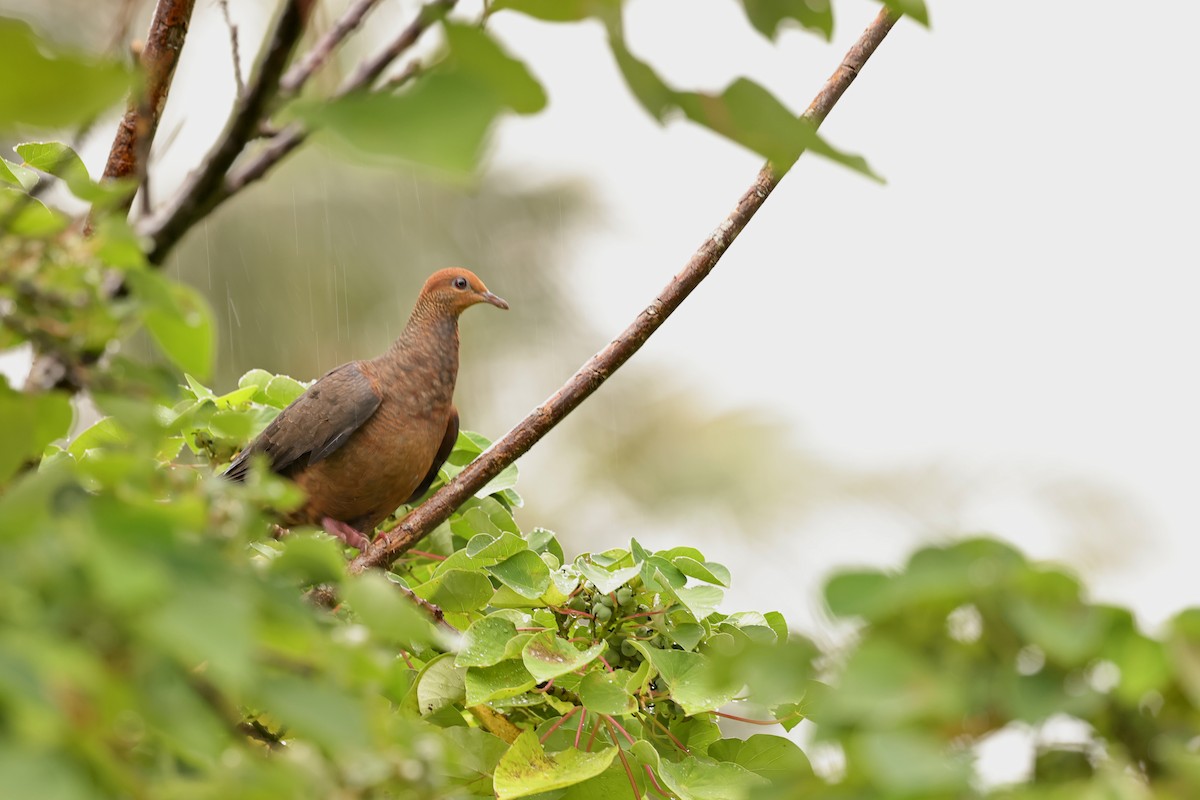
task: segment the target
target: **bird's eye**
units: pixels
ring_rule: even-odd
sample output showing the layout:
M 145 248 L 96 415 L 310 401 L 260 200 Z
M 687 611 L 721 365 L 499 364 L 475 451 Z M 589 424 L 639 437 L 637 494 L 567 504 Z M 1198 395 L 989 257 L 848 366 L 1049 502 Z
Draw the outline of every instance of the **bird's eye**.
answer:
M 469 285 L 468 280 L 464 277 L 455 277 L 452 284 L 456 289 L 463 290 L 467 289 Z

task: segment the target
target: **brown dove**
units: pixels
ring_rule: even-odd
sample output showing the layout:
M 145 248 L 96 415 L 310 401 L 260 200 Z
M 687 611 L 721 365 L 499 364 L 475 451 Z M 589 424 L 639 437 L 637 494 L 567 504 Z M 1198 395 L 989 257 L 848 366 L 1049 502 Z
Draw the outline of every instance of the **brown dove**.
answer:
M 452 268 L 435 272 L 424 285 L 405 328 L 386 353 L 378 358 L 347 363 L 325 374 L 279 414 L 233 461 L 223 476 L 236 481 L 244 480 L 253 457 L 262 454 L 271 470 L 295 481 L 306 493 L 305 506 L 284 518 L 285 525 L 314 524 L 360 550 L 366 546 L 375 527 L 399 506 L 419 498 L 429 488 L 456 441 L 460 420 L 452 401 L 459 363 L 458 317 L 467 307 L 484 302 L 506 310 L 509 304 L 489 291 L 478 277 L 466 269 Z

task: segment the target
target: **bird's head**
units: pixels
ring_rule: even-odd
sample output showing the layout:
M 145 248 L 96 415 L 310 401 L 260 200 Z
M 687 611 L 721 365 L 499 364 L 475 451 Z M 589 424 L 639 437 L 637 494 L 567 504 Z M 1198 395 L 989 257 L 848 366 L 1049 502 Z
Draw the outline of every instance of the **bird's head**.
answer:
M 433 307 L 457 315 L 467 308 L 478 303 L 488 303 L 502 309 L 508 309 L 509 305 L 505 300 L 490 292 L 480 279 L 472 272 L 463 268 L 447 268 L 434 273 L 425 283 L 418 304 L 426 303 Z

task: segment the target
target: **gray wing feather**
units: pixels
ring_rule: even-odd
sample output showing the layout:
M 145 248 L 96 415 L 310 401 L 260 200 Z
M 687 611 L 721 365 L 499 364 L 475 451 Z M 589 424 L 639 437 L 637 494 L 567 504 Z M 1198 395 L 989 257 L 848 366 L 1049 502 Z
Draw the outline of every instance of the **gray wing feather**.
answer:
M 272 472 L 284 473 L 301 463 L 312 465 L 327 457 L 341 447 L 362 424 L 374 414 L 382 399 L 355 361 L 330 371 L 286 408 L 263 431 L 259 436 L 234 459 L 224 476 L 232 480 L 244 480 L 253 455 L 265 454 Z

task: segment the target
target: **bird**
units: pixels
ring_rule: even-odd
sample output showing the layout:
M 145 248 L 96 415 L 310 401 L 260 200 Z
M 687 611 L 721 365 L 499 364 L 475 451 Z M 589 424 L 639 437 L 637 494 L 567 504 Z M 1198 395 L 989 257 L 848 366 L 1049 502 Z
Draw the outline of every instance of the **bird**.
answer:
M 315 525 L 359 550 L 365 549 L 376 526 L 400 506 L 417 500 L 428 490 L 453 448 L 459 432 L 459 416 L 452 400 L 459 366 L 459 314 L 480 302 L 508 310 L 509 303 L 491 292 L 473 272 L 459 267 L 436 271 L 425 282 L 404 329 L 383 356 L 344 364 L 326 373 L 280 413 L 231 463 L 222 476 L 233 481 L 244 481 L 252 462 L 262 456 L 271 470 L 294 481 L 305 492 L 304 506 L 282 517 L 283 525 Z

